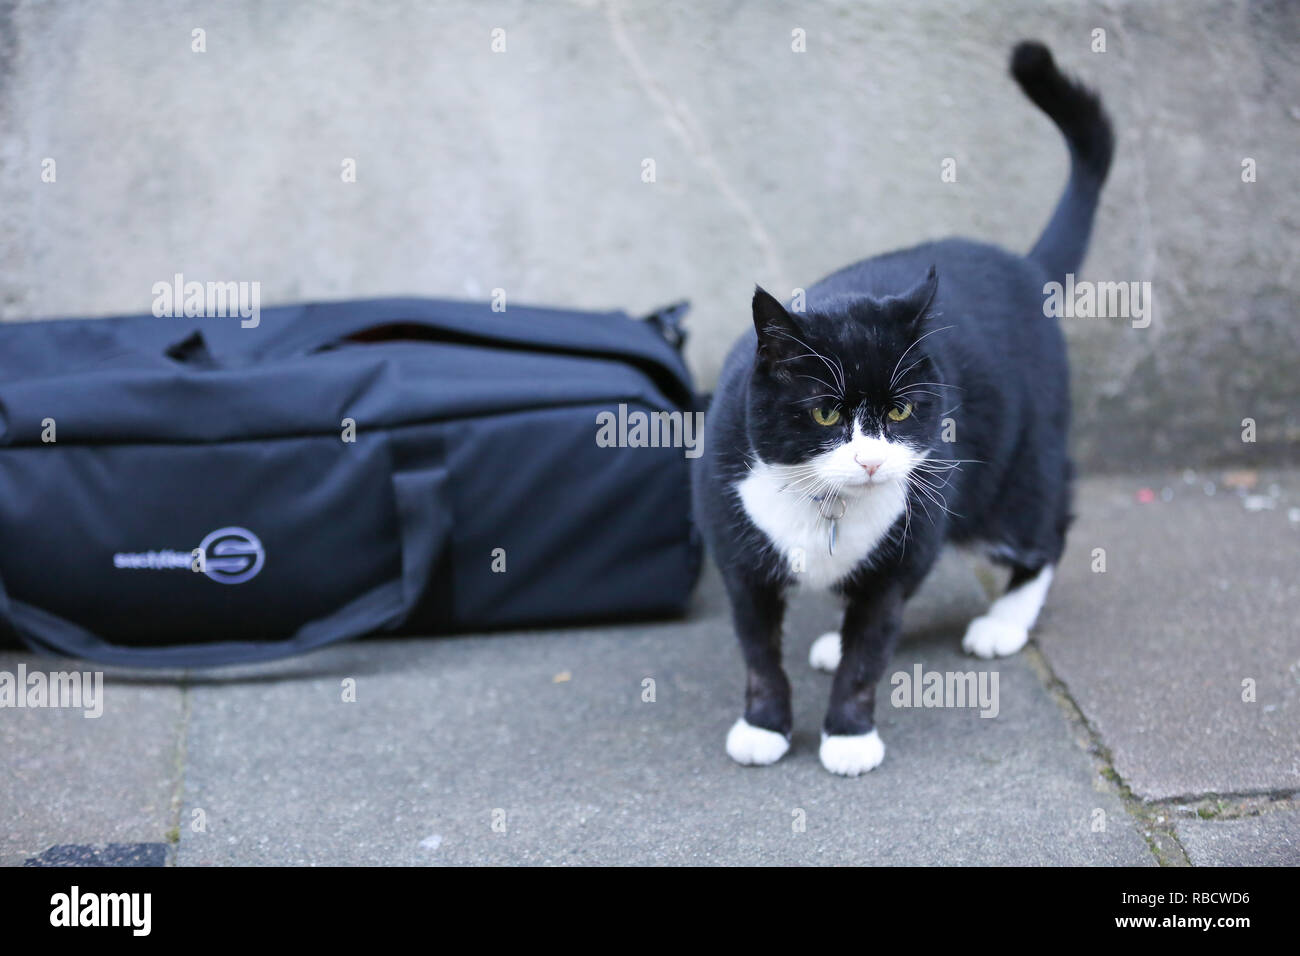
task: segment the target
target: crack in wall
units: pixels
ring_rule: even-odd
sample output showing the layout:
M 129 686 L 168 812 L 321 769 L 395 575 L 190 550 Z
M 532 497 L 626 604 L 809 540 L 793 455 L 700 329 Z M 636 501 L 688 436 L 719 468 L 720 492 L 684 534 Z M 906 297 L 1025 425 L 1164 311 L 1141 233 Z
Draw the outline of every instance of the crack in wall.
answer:
M 711 181 L 720 194 L 744 222 L 751 239 L 762 255 L 771 282 L 780 285 L 787 277 L 776 244 L 753 208 L 732 185 L 716 158 L 705 134 L 685 102 L 673 99 L 645 65 L 628 35 L 614 3 L 605 3 L 606 16 L 614 43 L 644 93 L 658 109 L 665 124 Z

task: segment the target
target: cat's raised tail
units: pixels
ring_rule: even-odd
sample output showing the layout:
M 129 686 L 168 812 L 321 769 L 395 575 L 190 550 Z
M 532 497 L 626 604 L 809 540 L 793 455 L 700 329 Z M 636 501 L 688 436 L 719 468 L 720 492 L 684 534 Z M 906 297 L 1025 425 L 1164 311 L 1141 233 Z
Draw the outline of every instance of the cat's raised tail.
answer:
M 1027 96 L 1054 121 L 1065 137 L 1071 153 L 1071 172 L 1066 188 L 1048 224 L 1029 254 L 1029 258 L 1041 264 L 1053 278 L 1059 279 L 1079 268 L 1086 252 L 1098 198 L 1109 169 L 1114 149 L 1114 132 L 1110 121 L 1096 93 L 1059 71 L 1047 46 L 1037 41 L 1022 41 L 1013 48 L 1010 65 L 1011 73 Z

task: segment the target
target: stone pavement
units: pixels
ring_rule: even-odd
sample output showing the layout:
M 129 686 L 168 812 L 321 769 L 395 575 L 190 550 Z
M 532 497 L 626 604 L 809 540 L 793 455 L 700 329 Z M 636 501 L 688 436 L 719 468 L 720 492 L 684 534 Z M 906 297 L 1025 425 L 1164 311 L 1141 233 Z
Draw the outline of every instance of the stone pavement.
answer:
M 967 559 L 948 557 L 908 611 L 908 634 L 890 671 L 974 671 L 998 674 L 997 716 L 985 719 L 973 708 L 890 707 L 886 683 L 878 720 L 889 751 L 883 765 L 858 780 L 833 777 L 817 763 L 816 742 L 830 679 L 806 666 L 808 644 L 835 621 L 833 607 L 800 598 L 787 625 L 787 660 L 797 699 L 792 752 L 773 768 L 741 768 L 725 757 L 722 740 L 741 703 L 742 671 L 716 574 L 708 572 L 686 621 L 435 639 L 361 640 L 290 661 L 203 674 L 108 673 L 102 718 L 55 710 L 0 710 L 0 863 L 351 864 L 1300 864 L 1300 644 L 1295 623 L 1300 525 L 1300 472 L 1257 475 L 1184 474 L 1084 481 L 1071 545 L 1031 648 L 1010 659 L 984 663 L 959 654 L 961 629 L 985 599 Z M 6 650 L 0 670 L 59 667 L 50 660 Z M 347 680 L 355 681 L 355 702 L 344 701 Z

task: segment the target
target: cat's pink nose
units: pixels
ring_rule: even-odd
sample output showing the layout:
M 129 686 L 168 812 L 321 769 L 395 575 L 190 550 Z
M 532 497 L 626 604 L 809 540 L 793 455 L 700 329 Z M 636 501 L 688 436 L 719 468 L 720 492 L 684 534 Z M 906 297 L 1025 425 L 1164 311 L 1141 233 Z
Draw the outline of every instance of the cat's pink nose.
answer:
M 874 476 L 875 472 L 883 465 L 883 459 L 873 459 L 863 460 L 855 455 L 853 460 L 857 463 L 867 472 L 869 476 Z

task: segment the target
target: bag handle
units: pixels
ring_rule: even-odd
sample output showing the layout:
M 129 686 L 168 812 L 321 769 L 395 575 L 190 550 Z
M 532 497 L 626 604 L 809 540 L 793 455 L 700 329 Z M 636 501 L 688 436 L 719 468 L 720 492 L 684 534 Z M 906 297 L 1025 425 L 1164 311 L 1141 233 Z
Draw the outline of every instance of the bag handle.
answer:
M 126 647 L 110 643 L 83 627 L 37 607 L 9 598 L 0 582 L 0 619 L 8 620 L 25 643 L 34 650 L 55 653 L 106 664 L 135 667 L 196 668 L 267 661 L 297 654 L 337 641 L 400 625 L 424 595 L 452 521 L 440 504 L 447 472 L 441 468 L 395 474 L 392 480 L 401 535 L 401 570 L 399 576 L 368 591 L 327 615 L 306 623 L 287 639 L 276 641 L 232 641 L 170 646 Z
M 254 359 L 262 361 L 308 355 L 365 340 L 368 335 L 381 342 L 386 337 L 406 337 L 614 359 L 638 366 L 652 376 L 666 394 L 685 408 L 691 401 L 692 379 L 678 348 L 682 334 L 678 326 L 690 303 L 677 303 L 639 322 L 622 312 L 577 312 L 531 306 L 510 305 L 508 312 L 495 312 L 488 303 L 409 298 L 313 303 L 300 308 L 280 326 L 266 320 L 268 335 L 261 341 Z

